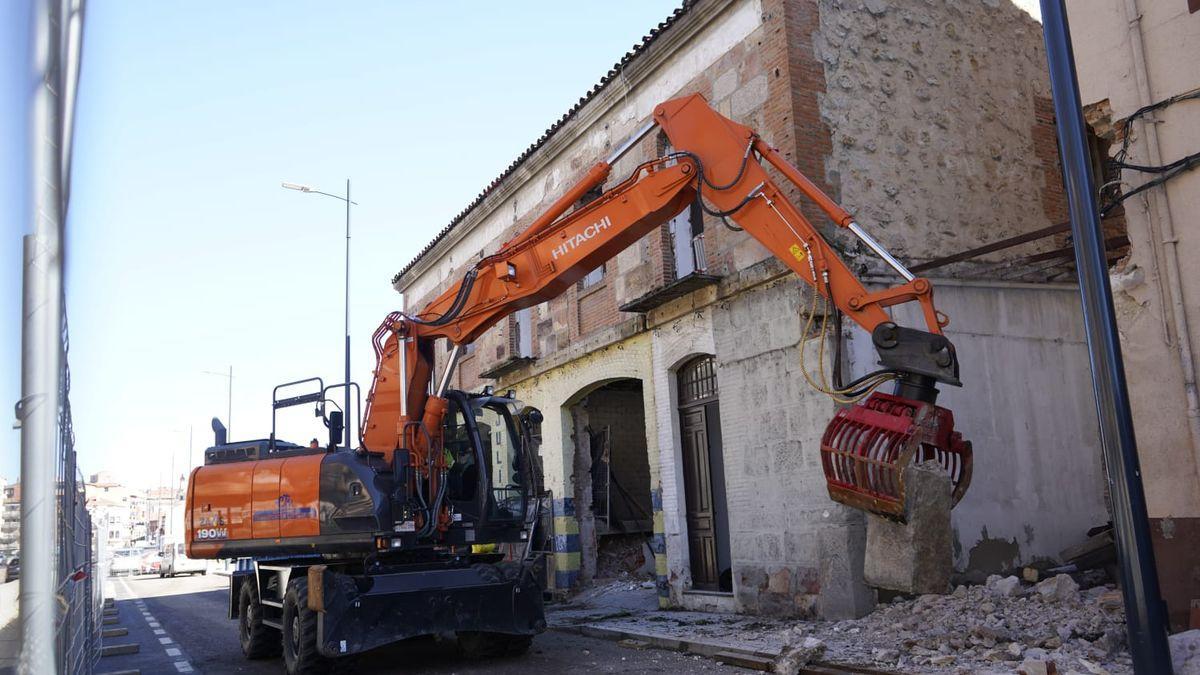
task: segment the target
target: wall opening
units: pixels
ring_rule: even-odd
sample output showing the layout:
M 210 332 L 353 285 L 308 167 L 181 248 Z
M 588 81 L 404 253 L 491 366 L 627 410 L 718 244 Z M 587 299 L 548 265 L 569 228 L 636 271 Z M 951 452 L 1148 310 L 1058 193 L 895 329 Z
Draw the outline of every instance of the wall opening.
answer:
M 575 451 L 574 466 L 574 496 L 580 528 L 581 567 L 580 580 L 585 584 L 597 579 L 654 579 L 654 558 L 650 544 L 653 533 L 653 517 L 642 380 L 622 379 L 607 383 L 591 391 L 569 407 Z

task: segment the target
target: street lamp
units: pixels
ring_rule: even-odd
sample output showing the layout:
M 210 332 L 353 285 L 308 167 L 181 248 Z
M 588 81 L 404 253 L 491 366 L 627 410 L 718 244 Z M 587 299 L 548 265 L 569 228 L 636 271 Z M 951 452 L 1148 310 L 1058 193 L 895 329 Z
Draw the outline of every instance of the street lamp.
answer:
M 344 443 L 347 449 L 351 447 L 350 420 L 351 411 L 350 402 L 350 329 L 349 325 L 350 253 L 350 206 L 358 204 L 350 200 L 350 179 L 346 180 L 346 193 L 344 197 L 314 189 L 310 186 L 286 182 L 280 183 L 283 188 L 330 197 L 343 201 L 346 205 L 345 230 L 346 247 L 345 254 L 345 354 L 344 362 L 345 378 L 343 416 L 344 414 Z

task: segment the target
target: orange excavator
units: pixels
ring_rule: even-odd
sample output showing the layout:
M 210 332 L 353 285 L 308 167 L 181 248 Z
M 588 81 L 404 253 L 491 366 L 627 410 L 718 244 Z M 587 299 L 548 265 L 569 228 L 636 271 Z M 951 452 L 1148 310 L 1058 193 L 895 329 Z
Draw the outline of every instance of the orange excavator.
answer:
M 454 631 L 467 651 L 482 654 L 521 653 L 545 626 L 535 540 L 541 538 L 538 464 L 530 434 L 542 415 L 508 394 L 462 392 L 448 388 L 462 348 L 512 312 L 554 299 L 582 277 L 693 204 L 757 239 L 813 290 L 806 331 L 837 311 L 870 333 L 881 368 L 849 383 L 830 383 L 802 371 L 817 388 L 843 403 L 823 436 L 821 454 L 831 499 L 891 518 L 904 519 L 903 469 L 912 462 L 938 461 L 951 476 L 956 502 L 970 484 L 971 446 L 954 431 L 952 413 L 936 405 L 937 384 L 961 385 L 955 348 L 941 331 L 949 320 L 935 309 L 931 282 L 914 276 L 861 228 L 854 219 L 749 128 L 719 115 L 697 94 L 657 105 L 650 120 L 513 239 L 469 268 L 463 278 L 416 314 L 390 313 L 373 337 L 378 362 L 356 448 L 339 447 L 346 412 L 325 409 L 331 387 L 316 378 L 277 387 L 273 408 L 312 404 L 331 431 L 327 447 L 301 447 L 274 438 L 228 443 L 216 419 L 217 442 L 190 476 L 185 527 L 190 558 L 239 558 L 230 582 L 230 618 L 237 618 L 243 651 L 252 658 L 283 654 L 288 673 L 320 672 L 336 659 L 409 637 Z M 862 284 L 776 182 L 776 176 L 794 185 L 838 226 L 847 228 L 903 278 L 903 284 L 871 290 Z M 579 208 L 575 204 L 607 181 L 613 163 L 655 130 L 664 133 L 672 150 L 635 168 L 630 176 Z M 919 304 L 924 328 L 898 327 L 884 309 L 907 301 Z M 445 368 L 434 383 L 434 344 L 442 337 L 452 346 Z M 896 384 L 893 394 L 874 390 L 889 380 Z

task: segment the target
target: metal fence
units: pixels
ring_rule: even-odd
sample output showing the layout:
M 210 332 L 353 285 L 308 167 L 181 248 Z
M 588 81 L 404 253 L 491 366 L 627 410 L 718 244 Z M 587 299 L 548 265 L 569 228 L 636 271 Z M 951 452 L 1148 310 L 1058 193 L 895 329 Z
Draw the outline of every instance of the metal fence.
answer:
M 57 612 L 55 624 L 60 673 L 81 674 L 92 673 L 100 652 L 103 593 L 103 578 L 98 561 L 98 548 L 92 521 L 86 508 L 85 484 L 77 465 L 70 401 L 70 372 L 68 360 L 69 335 L 65 311 L 62 324 L 57 444 L 58 499 L 56 523 L 58 547 L 56 552 Z

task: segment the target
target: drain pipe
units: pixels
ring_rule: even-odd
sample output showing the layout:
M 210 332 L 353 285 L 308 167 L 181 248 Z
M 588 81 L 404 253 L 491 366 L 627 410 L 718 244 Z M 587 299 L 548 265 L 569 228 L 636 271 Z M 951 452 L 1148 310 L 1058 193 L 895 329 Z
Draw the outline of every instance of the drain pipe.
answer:
M 1166 279 L 1171 299 L 1171 313 L 1174 322 L 1187 407 L 1187 419 L 1196 470 L 1200 473 L 1200 393 L 1197 386 L 1197 375 L 1181 279 L 1177 237 L 1175 236 L 1166 184 L 1147 192 L 1147 199 L 1159 222 L 1165 262 Z M 1134 75 L 1137 88 L 1139 108 L 1154 103 L 1150 87 L 1141 28 L 1141 14 L 1137 0 L 1124 0 L 1124 9 Z M 1142 118 L 1138 123 L 1145 141 L 1148 165 L 1155 166 L 1162 165 L 1162 155 L 1155 123 Z M 1149 196 L 1157 191 L 1157 196 Z

